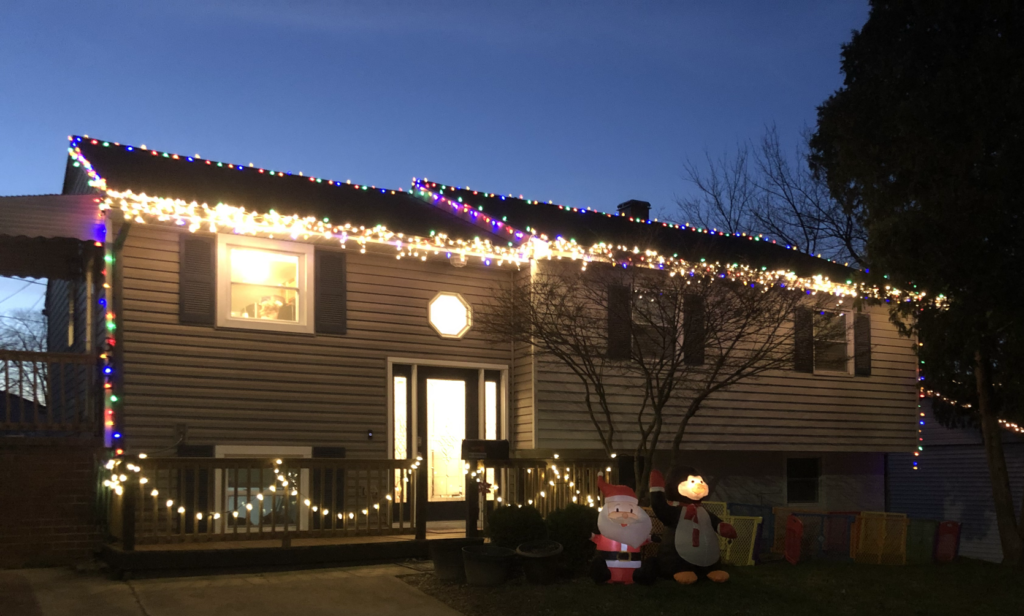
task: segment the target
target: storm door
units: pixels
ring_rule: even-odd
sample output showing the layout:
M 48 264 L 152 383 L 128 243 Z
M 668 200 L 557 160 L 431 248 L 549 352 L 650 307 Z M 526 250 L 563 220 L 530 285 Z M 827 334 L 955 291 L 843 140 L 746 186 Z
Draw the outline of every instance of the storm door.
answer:
M 479 431 L 479 371 L 473 370 L 419 366 L 417 370 L 417 436 L 427 468 L 427 518 L 435 520 L 449 520 L 464 519 L 466 514 L 466 476 L 461 455 L 462 440 L 466 438 L 476 438 Z

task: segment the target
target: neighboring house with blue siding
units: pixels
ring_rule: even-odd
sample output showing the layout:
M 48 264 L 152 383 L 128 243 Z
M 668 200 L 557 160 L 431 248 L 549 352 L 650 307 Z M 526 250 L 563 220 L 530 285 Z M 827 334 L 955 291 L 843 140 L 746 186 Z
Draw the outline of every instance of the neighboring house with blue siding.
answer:
M 1002 561 L 1002 553 L 994 510 L 989 472 L 980 430 L 973 428 L 945 428 L 935 420 L 928 400 L 922 400 L 922 410 L 925 414 L 925 423 L 922 432 L 924 450 L 918 458 L 918 470 L 912 469 L 913 455 L 909 453 L 891 453 L 887 461 L 889 505 L 890 511 L 905 513 L 914 518 L 957 521 L 962 523 L 959 555 L 994 562 Z M 1004 434 L 1003 443 L 1013 496 L 1019 517 L 1024 485 L 1024 438 L 1007 430 Z

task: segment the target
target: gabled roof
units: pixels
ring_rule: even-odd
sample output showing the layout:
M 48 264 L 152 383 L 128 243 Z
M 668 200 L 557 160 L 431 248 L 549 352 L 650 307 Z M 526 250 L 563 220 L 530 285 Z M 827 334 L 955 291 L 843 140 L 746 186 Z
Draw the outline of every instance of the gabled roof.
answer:
M 791 270 L 802 276 L 824 275 L 836 280 L 846 280 L 852 273 L 853 269 L 802 252 L 757 235 L 734 236 L 685 225 L 632 218 L 585 208 L 579 208 L 485 192 L 423 180 L 414 180 L 413 191 L 440 194 L 517 228 L 552 240 L 561 237 L 587 247 L 601 243 L 624 246 L 627 251 L 637 248 L 641 251 L 652 249 L 666 256 L 674 256 L 696 262 L 705 259 L 709 262 L 739 263 L 757 267 Z
M 478 236 L 501 245 L 508 244 L 508 237 L 495 235 L 486 228 L 429 206 L 402 189 L 389 189 L 298 175 L 286 172 L 220 162 L 83 137 L 71 137 L 71 148 L 77 148 L 110 189 L 214 205 L 223 203 L 262 213 L 272 211 L 370 227 L 382 225 L 395 232 L 425 237 L 442 232 L 453 238 L 468 239 Z M 64 192 L 72 192 L 76 174 L 75 161 L 69 160 Z
M 592 210 L 523 199 L 414 179 L 411 190 L 380 188 L 186 156 L 82 137 L 71 137 L 71 150 L 80 152 L 80 158 L 71 157 L 65 179 L 65 193 L 76 192 L 81 179 L 79 160 L 87 161 L 88 171 L 104 180 L 108 189 L 214 205 L 222 203 L 261 213 L 274 212 L 372 228 L 381 225 L 392 232 L 425 238 L 440 234 L 456 240 L 479 238 L 497 247 L 518 247 L 533 235 L 552 240 L 570 240 L 583 250 L 604 244 L 604 253 L 617 261 L 652 264 L 645 251 L 656 251 L 659 259 L 676 258 L 695 263 L 737 264 L 755 271 L 763 269 L 790 271 L 801 277 L 823 276 L 840 283 L 853 277 L 854 270 L 775 243 L 772 239 L 748 234 L 734 236 L 685 225 L 633 218 Z

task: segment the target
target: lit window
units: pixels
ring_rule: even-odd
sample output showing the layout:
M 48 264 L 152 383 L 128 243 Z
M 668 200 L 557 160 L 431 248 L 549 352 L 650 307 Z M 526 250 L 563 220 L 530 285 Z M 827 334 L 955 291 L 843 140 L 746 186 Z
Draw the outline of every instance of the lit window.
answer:
M 848 372 L 851 354 L 849 347 L 850 338 L 847 325 L 846 314 L 840 312 L 822 311 L 814 314 L 814 367 L 815 371 L 840 372 Z
M 409 454 L 408 449 L 408 406 L 407 402 L 408 390 L 407 376 L 395 376 L 393 380 L 394 384 L 394 459 L 407 459 Z
M 227 533 L 247 532 L 247 528 L 256 528 L 262 525 L 263 530 L 308 530 L 308 510 L 301 495 L 310 495 L 310 469 L 290 468 L 287 463 L 279 467 L 279 473 L 273 473 L 273 467 L 262 465 L 247 468 L 235 466 L 214 474 L 214 510 L 228 512 L 223 521 Z M 214 450 L 215 458 L 262 458 L 269 461 L 280 458 L 312 458 L 312 447 L 293 447 L 217 445 Z M 277 477 L 284 476 L 294 489 L 294 493 L 284 489 Z M 280 489 L 272 491 L 267 489 L 271 484 Z M 213 530 L 220 532 L 220 521 Z
M 498 383 L 495 381 L 485 381 L 485 439 L 490 440 L 496 440 L 498 437 Z
M 218 326 L 270 330 L 312 332 L 312 281 L 311 270 L 313 247 L 299 243 L 222 235 L 218 235 Z
M 484 438 L 488 440 L 496 440 L 498 436 L 498 382 L 489 380 L 485 382 L 485 391 Z M 485 479 L 487 484 L 494 485 L 495 481 L 495 468 L 486 468 Z M 489 489 L 486 493 L 486 500 L 491 501 L 495 499 L 495 492 Z
M 432 299 L 429 305 L 429 321 L 432 327 L 444 338 L 461 338 L 470 328 L 472 324 L 471 309 L 469 305 L 458 293 L 440 292 Z

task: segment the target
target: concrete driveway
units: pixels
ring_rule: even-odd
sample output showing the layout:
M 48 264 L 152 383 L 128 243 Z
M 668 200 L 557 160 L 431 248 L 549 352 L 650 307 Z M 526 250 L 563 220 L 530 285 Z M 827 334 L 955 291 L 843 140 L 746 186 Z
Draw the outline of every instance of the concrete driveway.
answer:
M 336 615 L 357 616 L 460 616 L 457 612 L 401 581 L 394 576 L 415 573 L 414 569 L 399 565 L 374 566 L 273 573 L 134 580 L 129 582 L 114 581 L 95 573 L 78 573 L 69 569 L 39 569 L 0 571 L 0 613 L 4 616 L 233 616 L 280 616 L 294 614 L 306 616 Z

